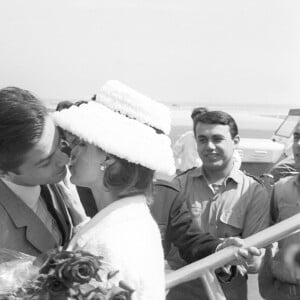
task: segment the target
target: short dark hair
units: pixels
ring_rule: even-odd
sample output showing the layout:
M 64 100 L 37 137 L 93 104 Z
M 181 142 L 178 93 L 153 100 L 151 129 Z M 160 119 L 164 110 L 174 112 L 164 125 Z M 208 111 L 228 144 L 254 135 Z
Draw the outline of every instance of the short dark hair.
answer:
M 154 171 L 141 165 L 130 162 L 124 159 L 115 156 L 115 162 L 107 167 L 104 174 L 103 184 L 109 191 L 115 194 L 119 198 L 131 195 L 144 193 L 147 197 L 150 193 L 151 195 Z
M 61 110 L 70 108 L 73 104 L 71 101 L 65 100 L 63 101 L 61 101 L 57 104 L 56 111 L 61 111 Z
M 3 171 L 14 171 L 23 163 L 24 157 L 31 148 L 39 141 L 44 129 L 45 117 L 47 114 L 47 108 L 35 96 L 28 91 L 15 87 L 8 87 L 0 90 L 0 169 Z
M 208 109 L 205 107 L 197 107 L 193 109 L 191 115 L 192 120 L 194 121 L 194 120 L 197 116 L 202 114 L 208 112 Z
M 210 124 L 223 125 L 228 125 L 231 136 L 233 139 L 237 134 L 238 136 L 238 128 L 236 123 L 232 116 L 225 112 L 221 111 L 209 111 L 205 113 L 197 116 L 194 120 L 193 131 L 194 129 L 194 134 L 196 134 L 196 127 L 198 123 Z

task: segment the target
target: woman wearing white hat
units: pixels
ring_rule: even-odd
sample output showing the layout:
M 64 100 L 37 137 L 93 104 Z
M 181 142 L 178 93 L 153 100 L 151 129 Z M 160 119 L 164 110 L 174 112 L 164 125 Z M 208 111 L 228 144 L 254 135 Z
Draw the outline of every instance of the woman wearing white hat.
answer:
M 151 196 L 153 176 L 155 171 L 171 175 L 175 170 L 170 141 L 166 134 L 170 129 L 170 117 L 168 109 L 163 105 L 158 103 L 115 81 L 110 81 L 104 85 L 97 97 L 97 101 L 84 104 L 79 107 L 75 106 L 60 112 L 55 112 L 53 116 L 57 125 L 78 137 L 80 141 L 72 150 L 70 169 L 72 175 L 70 180 L 76 185 L 90 187 L 100 212 L 75 235 L 69 246 L 69 250 L 84 249 L 94 254 L 103 256 L 108 265 L 119 272 L 118 280 L 124 280 L 135 290 L 131 299 L 147 300 L 159 300 L 165 298 L 164 264 L 163 255 L 159 230 L 149 211 L 148 204 L 151 200 Z

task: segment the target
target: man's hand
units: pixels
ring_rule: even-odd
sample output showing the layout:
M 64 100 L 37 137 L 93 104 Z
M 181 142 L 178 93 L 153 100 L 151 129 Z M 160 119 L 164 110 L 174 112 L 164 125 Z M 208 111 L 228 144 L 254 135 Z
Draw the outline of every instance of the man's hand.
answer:
M 255 247 L 251 247 L 245 248 L 245 244 L 243 240 L 239 238 L 235 237 L 229 237 L 231 238 L 226 238 L 222 243 L 217 246 L 216 251 L 219 251 L 230 246 L 237 247 L 238 247 L 235 252 L 235 255 L 236 259 L 229 264 L 233 265 L 237 265 L 238 267 L 239 272 L 243 274 L 247 272 L 252 273 L 256 273 L 258 270 L 261 262 L 261 258 L 263 251 Z M 225 269 L 227 268 L 226 266 Z
M 86 214 L 80 199 L 75 185 L 72 184 L 69 179 L 69 173 L 68 173 L 64 180 L 56 184 L 62 194 L 64 201 L 70 212 L 72 216 L 73 222 L 74 220 L 75 226 L 80 224 L 89 220 L 89 219 Z

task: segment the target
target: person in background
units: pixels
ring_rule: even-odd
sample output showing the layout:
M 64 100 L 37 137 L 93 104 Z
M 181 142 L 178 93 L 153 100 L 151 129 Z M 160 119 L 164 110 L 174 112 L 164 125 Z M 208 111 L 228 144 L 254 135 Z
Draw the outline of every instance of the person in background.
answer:
M 70 101 L 66 100 L 62 101 L 60 101 L 57 105 L 55 110 L 58 111 L 60 111 L 67 108 L 71 107 L 74 103 Z
M 46 108 L 41 101 L 28 91 L 15 87 L 8 87 L 0 90 L 0 238 L 0 247 L 18 251 L 35 256 L 59 246 L 66 246 L 71 239 L 75 226 L 80 224 L 87 219 L 74 185 L 69 182 L 66 165 L 68 161 L 67 155 L 61 151 L 61 136 Z
M 271 169 L 270 173 L 273 177 L 273 179 L 274 183 L 275 183 L 280 180 L 280 179 L 288 176 L 292 176 L 299 172 L 299 170 L 297 170 L 295 163 L 294 154 L 290 155 L 278 163 Z
M 196 224 L 202 232 L 208 232 L 217 238 L 238 237 L 245 238 L 268 227 L 270 222 L 269 209 L 270 202 L 267 192 L 262 184 L 239 170 L 234 163 L 233 153 L 239 142 L 238 128 L 233 118 L 227 113 L 220 111 L 210 111 L 196 117 L 194 121 L 194 132 L 199 155 L 203 163 L 202 167 L 192 169 L 178 175 L 172 182 L 187 196 L 187 204 Z M 247 272 L 253 273 L 257 272 L 260 266 L 262 257 L 255 257 L 252 262 L 247 264 L 244 269 L 237 267 L 235 275 L 230 282 L 222 285 L 226 298 L 232 300 L 236 299 L 241 300 L 247 299 Z M 188 288 L 194 290 L 195 294 L 193 299 L 204 297 L 198 280 L 188 284 Z M 178 286 L 175 290 L 183 295 L 187 291 Z
M 300 279 L 294 271 L 293 268 L 289 268 L 286 263 L 285 258 L 290 248 L 300 244 L 300 234 L 298 233 L 290 236 L 278 242 L 278 248 L 275 244 L 272 248 L 267 249 L 263 266 L 260 271 L 259 282 L 260 292 L 264 299 L 271 300 L 293 300 L 300 299 Z M 275 183 L 271 199 L 271 219 L 273 224 L 280 222 L 300 212 L 300 178 L 297 170 L 300 170 L 300 124 L 299 122 L 294 131 L 293 138 L 293 147 L 294 165 L 295 171 L 288 176 L 286 176 Z
M 197 227 L 193 226 L 191 215 L 188 209 L 186 199 L 183 193 L 179 191 L 177 187 L 170 182 L 161 180 L 155 180 L 153 184 L 153 201 L 150 206 L 150 210 L 160 229 L 165 257 L 167 263 L 167 268 L 176 269 L 190 263 L 194 262 L 229 246 L 234 246 L 239 247 L 236 254 L 239 262 L 245 262 L 261 253 L 257 248 L 243 249 L 244 244 L 242 240 L 238 238 L 219 239 L 208 233 L 203 232 Z M 221 268 L 216 271 L 218 278 L 226 283 L 233 275 Z M 194 294 L 192 290 L 186 290 L 185 299 L 190 299 L 189 297 Z M 167 299 L 174 299 L 172 294 L 167 296 Z
M 197 152 L 197 146 L 196 144 L 193 130 L 190 130 L 181 135 L 175 143 L 172 148 L 176 165 L 177 173 L 190 169 L 194 167 L 201 167 L 202 163 Z M 207 112 L 207 108 L 203 107 L 198 107 L 193 109 L 191 115 L 192 121 L 198 115 Z
M 295 160 L 293 154 L 292 154 L 277 163 L 270 171 L 269 173 L 265 173 L 260 176 L 260 178 L 264 184 L 270 196 L 271 197 L 275 182 L 276 183 L 277 182 L 282 178 L 283 178 L 299 174 L 299 172 L 296 167 L 295 162 Z

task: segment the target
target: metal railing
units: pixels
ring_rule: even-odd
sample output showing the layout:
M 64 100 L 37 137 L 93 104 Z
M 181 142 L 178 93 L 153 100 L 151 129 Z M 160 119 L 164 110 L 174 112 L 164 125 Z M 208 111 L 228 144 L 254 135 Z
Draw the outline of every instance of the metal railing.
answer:
M 215 270 L 227 264 L 228 264 L 236 258 L 237 247 L 228 247 L 213 254 L 205 258 L 181 268 L 166 275 L 166 289 L 169 289 L 179 284 L 193 280 L 201 277 L 205 285 L 209 299 L 212 300 L 226 300 L 223 291 L 215 274 Z M 300 213 L 272 226 L 249 237 L 244 240 L 245 244 L 245 248 L 253 246 L 258 248 L 262 248 L 293 234 L 300 230 Z

